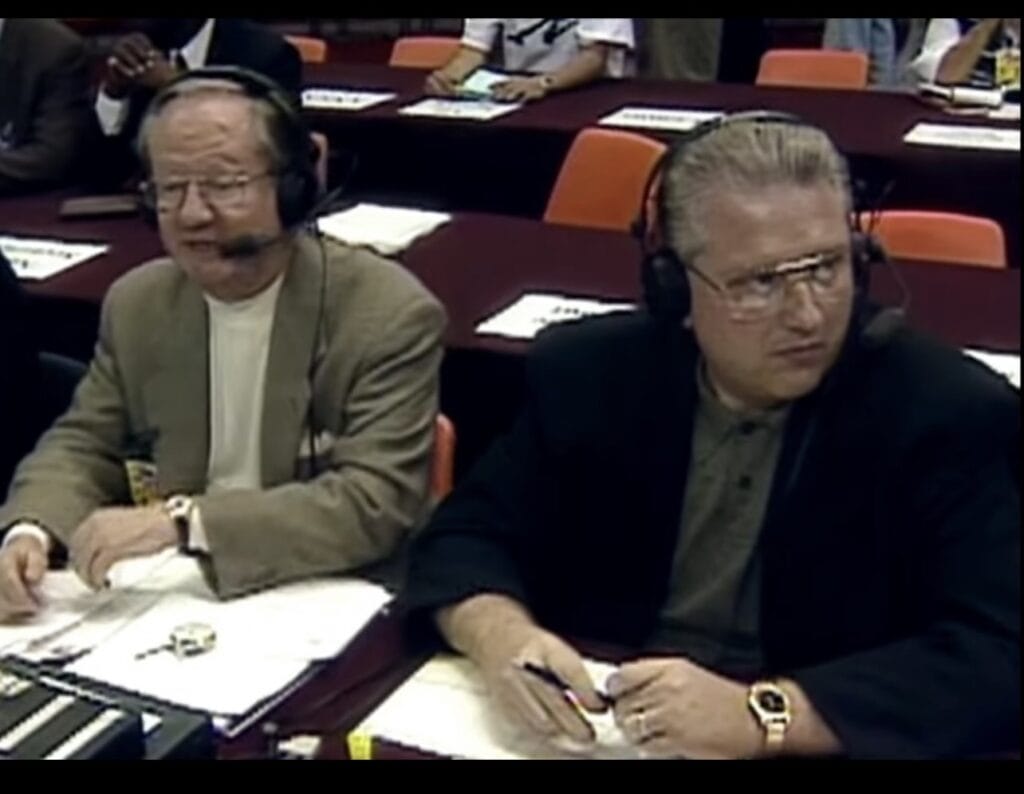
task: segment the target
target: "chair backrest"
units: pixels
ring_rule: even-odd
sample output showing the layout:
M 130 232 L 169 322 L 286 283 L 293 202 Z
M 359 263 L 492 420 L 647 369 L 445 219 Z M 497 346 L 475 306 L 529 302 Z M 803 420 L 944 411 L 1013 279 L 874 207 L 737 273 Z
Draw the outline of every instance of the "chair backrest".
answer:
M 40 433 L 49 428 L 69 407 L 76 388 L 87 370 L 87 366 L 79 361 L 58 354 L 42 351 L 39 355 L 40 400 L 36 408 L 36 416 Z
M 438 414 L 435 423 L 435 434 L 431 470 L 431 479 L 430 488 L 432 497 L 438 501 L 444 498 L 453 488 L 456 433 L 453 423 L 443 414 Z
M 288 35 L 284 38 L 297 49 L 303 63 L 325 63 L 327 59 L 328 46 L 325 40 L 316 37 L 293 35 Z
M 324 134 L 317 132 L 311 132 L 311 137 L 317 149 L 318 153 L 317 161 L 315 165 L 315 171 L 320 188 L 326 191 L 327 185 L 329 146 L 328 139 Z
M 1005 238 L 1001 226 L 991 219 L 955 213 L 911 210 L 885 210 L 870 218 L 862 218 L 862 226 L 871 230 L 892 257 L 967 264 L 1001 269 L 1007 266 Z
M 436 69 L 445 65 L 458 51 L 461 41 L 455 37 L 423 36 L 410 36 L 397 39 L 394 43 L 388 64 L 393 67 L 399 67 L 425 69 Z
M 867 87 L 869 63 L 868 56 L 864 52 L 818 49 L 773 49 L 765 52 L 761 59 L 756 84 L 766 86 L 783 86 L 840 89 L 863 89 Z
M 667 148 L 663 143 L 635 133 L 601 128 L 587 128 L 577 135 L 564 161 L 552 191 L 544 216 L 544 222 L 611 230 L 628 231 L 639 213 L 644 189 L 651 172 Z

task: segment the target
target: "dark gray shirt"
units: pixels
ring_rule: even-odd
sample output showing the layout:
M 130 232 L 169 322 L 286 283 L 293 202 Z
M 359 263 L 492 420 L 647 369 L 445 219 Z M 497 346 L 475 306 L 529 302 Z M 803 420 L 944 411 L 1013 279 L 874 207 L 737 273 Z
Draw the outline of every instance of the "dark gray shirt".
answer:
M 657 649 L 679 653 L 704 666 L 732 675 L 756 675 L 761 665 L 759 631 L 760 609 L 760 564 L 758 542 L 789 408 L 755 412 L 734 412 L 720 403 L 706 379 L 703 363 L 698 366 L 698 404 L 695 417 L 689 473 L 685 491 L 680 532 L 673 562 L 669 594 L 660 614 L 659 627 L 648 644 Z

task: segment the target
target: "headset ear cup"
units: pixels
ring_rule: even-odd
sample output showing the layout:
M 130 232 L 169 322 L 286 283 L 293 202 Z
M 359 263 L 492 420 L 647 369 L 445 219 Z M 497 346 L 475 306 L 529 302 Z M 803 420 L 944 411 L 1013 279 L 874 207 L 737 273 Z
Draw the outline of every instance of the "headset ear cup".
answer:
M 669 249 L 661 248 L 645 257 L 642 264 L 642 284 L 644 301 L 650 314 L 660 320 L 671 322 L 681 322 L 690 311 L 690 295 L 689 284 L 684 268 L 677 255 Z

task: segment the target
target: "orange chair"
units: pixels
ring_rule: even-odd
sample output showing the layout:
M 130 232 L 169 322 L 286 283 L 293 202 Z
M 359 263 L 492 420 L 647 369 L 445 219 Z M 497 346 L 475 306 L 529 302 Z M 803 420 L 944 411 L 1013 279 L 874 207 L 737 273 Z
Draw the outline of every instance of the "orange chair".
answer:
M 773 49 L 765 52 L 761 59 L 756 84 L 764 86 L 784 86 L 841 89 L 863 89 L 867 87 L 869 62 L 867 55 L 861 52 L 817 49 Z
M 397 39 L 394 43 L 389 62 L 389 66 L 396 67 L 426 69 L 436 69 L 445 65 L 456 53 L 460 46 L 460 39 L 453 37 L 421 36 L 409 36 Z
M 288 35 L 284 38 L 297 49 L 303 63 L 325 63 L 327 59 L 328 46 L 325 40 L 315 37 L 292 35 Z
M 909 210 L 887 210 L 869 218 L 862 215 L 862 226 L 871 230 L 891 257 L 966 264 L 992 268 L 1003 268 L 1007 267 L 1005 238 L 1001 226 L 991 219 L 955 213 Z
M 438 414 L 435 423 L 435 435 L 431 471 L 431 495 L 438 501 L 444 498 L 453 488 L 456 435 L 453 423 L 443 414 Z
M 327 186 L 327 179 L 329 148 L 327 137 L 323 134 L 318 132 L 311 132 L 311 137 L 318 151 L 317 161 L 315 165 L 315 170 L 321 189 L 326 190 Z
M 611 230 L 628 231 L 639 213 L 645 186 L 651 172 L 668 147 L 648 137 L 629 132 L 588 127 L 577 135 L 560 170 L 544 214 L 544 222 Z

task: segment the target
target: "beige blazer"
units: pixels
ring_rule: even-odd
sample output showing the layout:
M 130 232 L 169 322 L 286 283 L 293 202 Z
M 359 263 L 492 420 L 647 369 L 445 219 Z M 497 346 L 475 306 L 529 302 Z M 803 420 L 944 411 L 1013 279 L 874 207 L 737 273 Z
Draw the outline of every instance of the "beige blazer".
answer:
M 36 520 L 65 542 L 97 506 L 131 503 L 125 460 L 150 458 L 156 467 L 158 494 L 196 494 L 212 556 L 206 573 L 220 596 L 230 596 L 293 579 L 348 570 L 389 557 L 423 517 L 428 505 L 428 479 L 445 319 L 442 307 L 405 268 L 371 254 L 325 241 L 326 263 L 317 242 L 302 236 L 285 276 L 276 307 L 268 359 L 261 433 L 262 490 L 204 494 L 209 456 L 208 319 L 201 290 L 169 259 L 156 260 L 131 271 L 113 285 L 105 298 L 95 356 L 70 408 L 17 469 L 7 503 L 0 510 L 0 528 L 22 519 Z M 307 415 L 312 416 L 320 474 L 309 481 Z M 317 331 L 323 286 L 322 328 Z

